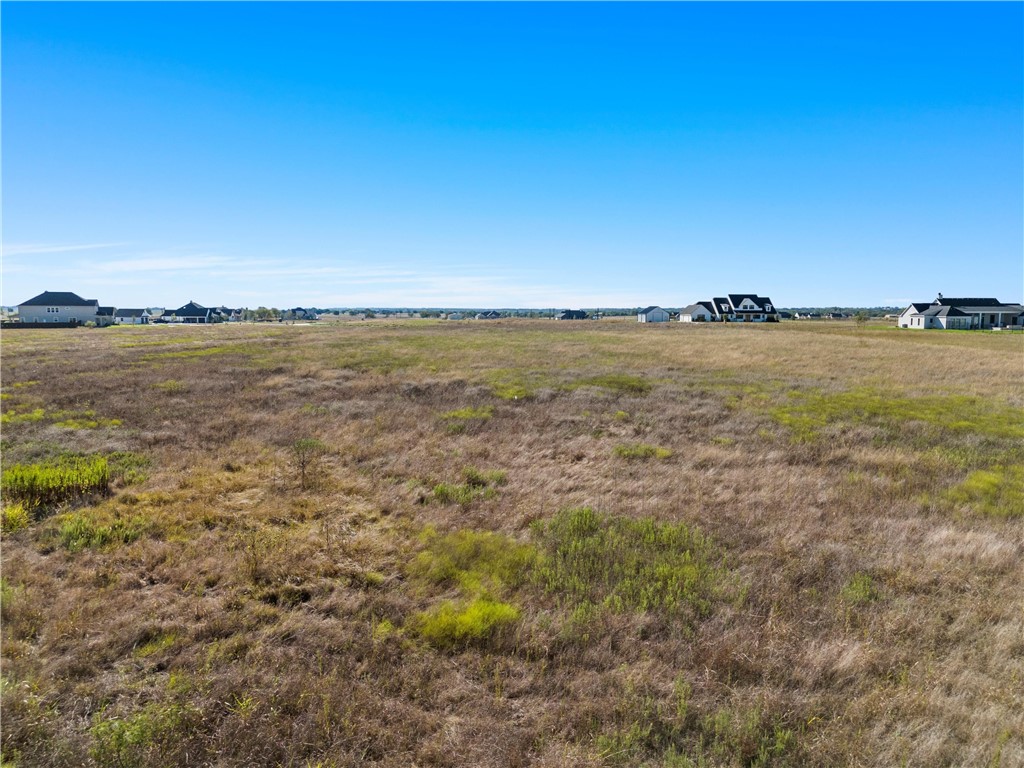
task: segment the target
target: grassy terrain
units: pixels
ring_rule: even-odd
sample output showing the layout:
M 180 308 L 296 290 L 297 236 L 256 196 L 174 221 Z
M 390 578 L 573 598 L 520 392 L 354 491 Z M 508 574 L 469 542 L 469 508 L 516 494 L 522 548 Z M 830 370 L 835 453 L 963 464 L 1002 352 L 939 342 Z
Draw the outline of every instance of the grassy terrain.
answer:
M 4 766 L 173 766 L 184 765 L 399 766 L 1015 766 L 1024 764 L 1024 336 L 1004 334 L 924 332 L 787 323 L 762 327 L 537 321 L 447 322 L 407 321 L 317 326 L 29 330 L 3 336 L 2 697 L 2 758 Z

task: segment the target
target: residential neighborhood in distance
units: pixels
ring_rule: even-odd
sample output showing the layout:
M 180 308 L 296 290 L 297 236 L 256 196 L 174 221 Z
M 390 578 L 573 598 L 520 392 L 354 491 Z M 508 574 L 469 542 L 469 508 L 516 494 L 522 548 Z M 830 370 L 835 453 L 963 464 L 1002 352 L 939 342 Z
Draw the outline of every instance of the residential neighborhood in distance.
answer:
M 298 307 L 287 309 L 207 307 L 191 300 L 177 309 L 150 307 L 124 308 L 100 305 L 98 299 L 86 299 L 70 291 L 45 291 L 12 308 L 4 308 L 4 327 L 53 327 L 170 324 L 206 324 L 249 321 L 315 321 L 326 316 L 343 314 L 340 309 L 326 310 Z M 635 313 L 638 323 L 664 323 L 678 320 L 684 323 L 776 323 L 782 320 L 849 320 L 855 316 L 852 309 L 797 308 L 790 311 L 780 310 L 769 297 L 745 293 L 698 301 L 678 310 L 653 305 L 638 309 L 609 308 L 601 310 L 481 310 L 459 309 L 347 310 L 343 313 L 363 319 L 377 317 L 432 317 L 451 320 L 494 320 L 511 317 L 549 318 L 559 320 L 592 320 Z M 914 302 L 897 314 L 894 308 L 873 308 L 871 312 L 857 311 L 857 315 L 889 320 L 901 328 L 958 330 L 1024 330 L 1024 304 L 1003 302 L 995 298 L 946 298 L 940 293 L 933 302 Z

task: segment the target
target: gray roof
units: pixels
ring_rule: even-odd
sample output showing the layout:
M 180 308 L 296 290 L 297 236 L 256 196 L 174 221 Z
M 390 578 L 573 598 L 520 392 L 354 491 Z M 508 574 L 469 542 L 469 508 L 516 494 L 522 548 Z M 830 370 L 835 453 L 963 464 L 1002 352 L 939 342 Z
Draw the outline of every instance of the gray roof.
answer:
M 98 306 L 98 301 L 94 299 L 85 299 L 72 292 L 56 292 L 44 291 L 44 292 L 24 302 L 20 306 Z
M 173 314 L 179 317 L 206 317 L 210 311 L 209 309 L 192 301 L 189 302 L 189 303 L 174 311 Z
M 114 315 L 116 317 L 140 317 L 144 314 L 148 314 L 147 310 L 143 308 L 123 308 L 121 309 L 117 309 Z
M 933 303 L 945 306 L 962 306 L 985 307 L 997 307 L 1003 304 L 996 298 L 947 298 L 943 297 L 938 299 Z
M 765 306 L 772 303 L 770 298 L 766 297 L 762 297 L 755 294 L 729 294 L 728 298 L 734 308 L 738 308 L 744 299 L 748 299 L 755 303 L 761 311 L 765 311 Z
M 97 315 L 102 316 L 113 316 L 115 308 L 112 306 L 99 306 L 97 309 Z
M 968 315 L 957 308 L 952 306 L 931 305 L 927 310 L 919 313 L 923 316 L 934 317 L 966 317 Z
M 715 312 L 709 301 L 700 301 L 686 307 L 680 311 L 680 314 L 690 314 L 698 310 L 703 309 L 714 316 Z
M 654 310 L 660 310 L 664 311 L 660 306 L 652 305 L 640 310 L 639 310 L 638 314 L 642 314 L 644 315 L 648 314 Z

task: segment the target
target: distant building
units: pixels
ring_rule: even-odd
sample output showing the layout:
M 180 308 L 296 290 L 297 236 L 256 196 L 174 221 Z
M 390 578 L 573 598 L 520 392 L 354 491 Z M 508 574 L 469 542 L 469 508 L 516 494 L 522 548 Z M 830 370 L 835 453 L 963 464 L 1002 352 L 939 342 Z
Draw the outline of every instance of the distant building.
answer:
M 476 314 L 475 319 L 480 320 L 486 320 L 501 319 L 501 314 L 494 310 L 490 310 Z
M 98 327 L 105 327 L 113 324 L 115 309 L 113 306 L 99 306 L 97 309 L 97 313 L 95 322 Z
M 898 317 L 898 327 L 924 329 L 930 328 L 951 329 L 991 329 L 996 328 L 1021 329 L 1024 325 L 1024 305 L 1003 303 L 994 298 L 945 298 L 941 294 L 931 303 L 912 303 Z
M 85 299 L 72 292 L 56 292 L 44 291 L 44 292 L 18 305 L 19 320 L 23 323 L 77 323 L 96 322 L 99 309 L 98 299 Z
M 667 322 L 670 320 L 670 313 L 664 309 L 657 306 L 649 306 L 639 311 L 637 316 L 638 322 L 644 323 Z
M 690 305 L 681 310 L 679 318 L 681 322 L 711 322 L 716 320 L 716 314 L 712 302 L 708 301 L 702 301 Z
M 564 310 L 556 316 L 556 320 L 583 320 L 588 319 L 588 314 L 582 310 Z
M 191 300 L 189 303 L 171 313 L 172 321 L 183 323 L 208 323 L 212 322 L 212 310 L 196 303 Z
M 150 312 L 144 308 L 122 308 L 116 310 L 113 317 L 114 324 L 122 325 L 127 324 L 148 324 L 151 317 Z
M 725 297 L 717 297 L 709 301 L 702 301 L 685 308 L 680 314 L 680 321 L 685 322 L 703 321 L 732 322 L 778 322 L 779 315 L 770 298 L 751 294 L 730 294 Z

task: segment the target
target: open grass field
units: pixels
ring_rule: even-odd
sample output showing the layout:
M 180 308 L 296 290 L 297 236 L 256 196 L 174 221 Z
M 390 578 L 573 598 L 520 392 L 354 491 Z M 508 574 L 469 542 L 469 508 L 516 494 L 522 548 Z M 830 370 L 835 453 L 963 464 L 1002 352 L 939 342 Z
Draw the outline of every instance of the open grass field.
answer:
M 889 766 L 1024 766 L 1024 336 L 785 324 L 756 327 L 511 320 L 491 322 L 375 321 L 328 326 L 232 326 L 5 332 L 3 338 L 2 750 L 4 766 Z

